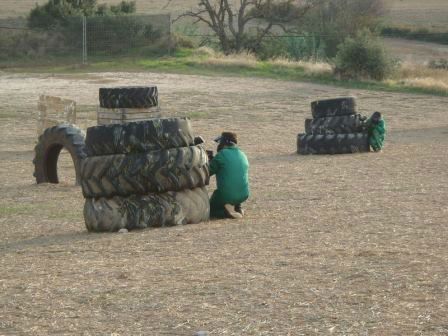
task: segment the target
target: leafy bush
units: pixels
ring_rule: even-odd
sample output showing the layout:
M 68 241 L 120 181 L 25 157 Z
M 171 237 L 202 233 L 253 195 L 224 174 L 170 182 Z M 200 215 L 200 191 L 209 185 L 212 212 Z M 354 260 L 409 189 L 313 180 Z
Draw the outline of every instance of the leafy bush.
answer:
M 363 29 L 375 30 L 379 24 L 385 10 L 385 0 L 321 0 L 314 2 L 317 5 L 312 7 L 300 23 L 300 28 L 303 30 L 313 31 L 320 35 L 325 42 L 325 52 L 326 56 L 332 58 L 337 54 L 339 45 L 348 37 L 355 37 L 357 32 Z
M 373 35 L 367 30 L 362 30 L 353 38 L 347 38 L 338 48 L 338 52 L 335 59 L 335 74 L 346 79 L 366 79 L 383 80 L 391 73 L 392 67 L 392 63 L 378 38 Z
M 121 16 L 108 16 L 92 18 L 88 20 L 87 29 L 87 39 L 89 43 L 88 49 L 91 54 L 99 54 L 103 53 L 110 54 L 118 54 L 126 51 L 126 49 L 131 49 L 149 46 L 156 43 L 161 39 L 162 35 L 161 31 L 153 28 L 151 24 L 146 22 L 144 18 L 123 15 Z M 83 30 L 75 29 L 73 33 L 78 34 Z
M 47 29 L 55 28 L 59 26 L 64 26 L 70 18 L 85 16 L 89 17 L 94 16 L 103 16 L 127 14 L 135 13 L 136 9 L 136 5 L 135 1 L 122 1 L 117 5 L 109 6 L 106 4 L 97 5 L 97 0 L 49 0 L 45 5 L 38 5 L 33 9 L 31 11 L 28 17 L 28 26 L 31 28 L 38 28 Z
M 73 49 L 69 50 L 63 36 L 60 33 L 52 32 L 19 31 L 12 34 L 0 34 L 0 60 L 14 60 L 30 58 L 34 59 L 47 56 L 48 54 L 57 55 L 66 54 L 73 51 Z
M 194 41 L 186 36 L 183 35 L 176 32 L 174 32 L 171 36 L 172 45 L 174 49 L 181 48 L 183 48 L 192 49 L 196 47 L 196 45 Z

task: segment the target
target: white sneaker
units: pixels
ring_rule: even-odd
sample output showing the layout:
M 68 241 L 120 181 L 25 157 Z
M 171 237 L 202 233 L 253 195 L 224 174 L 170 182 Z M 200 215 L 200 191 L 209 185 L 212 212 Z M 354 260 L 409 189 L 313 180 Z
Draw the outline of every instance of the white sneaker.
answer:
M 237 219 L 241 219 L 243 217 L 242 214 L 236 211 L 235 210 L 234 206 L 230 204 L 225 204 L 224 207 L 226 214 L 229 218 Z

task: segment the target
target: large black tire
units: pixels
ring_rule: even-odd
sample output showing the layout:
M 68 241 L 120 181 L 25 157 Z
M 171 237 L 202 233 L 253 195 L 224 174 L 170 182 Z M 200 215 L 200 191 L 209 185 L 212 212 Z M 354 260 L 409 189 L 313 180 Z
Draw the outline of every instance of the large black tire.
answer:
M 336 134 L 357 133 L 363 131 L 363 122 L 365 118 L 358 114 L 354 115 L 350 115 L 329 117 L 324 118 L 308 119 L 305 122 L 305 133 L 310 134 Z
M 86 157 L 84 135 L 82 131 L 77 126 L 66 124 L 60 125 L 48 128 L 39 137 L 38 142 L 34 149 L 35 155 L 33 160 L 34 168 L 34 176 L 38 184 L 43 183 L 59 183 L 57 168 L 57 164 L 60 152 L 64 147 L 70 154 L 74 164 L 74 168 L 76 172 L 76 183 L 80 184 L 80 173 L 82 160 Z
M 139 153 L 162 149 L 167 149 L 190 146 L 194 144 L 194 139 L 190 121 L 186 118 L 168 118 L 164 119 L 154 119 L 145 121 L 122 124 L 116 124 L 91 127 L 87 129 L 86 144 L 86 149 L 88 156 L 95 156 L 117 154 Z
M 312 102 L 311 105 L 312 114 L 313 118 L 322 118 L 336 116 L 356 114 L 356 101 L 354 97 L 341 97 L 341 98 L 322 100 Z
M 147 87 L 128 87 L 106 88 L 99 88 L 99 94 L 100 106 L 103 108 L 150 108 L 158 105 L 158 90 L 156 86 L 149 86 Z
M 298 153 L 303 155 L 312 154 L 342 154 L 366 152 L 369 151 L 368 133 L 351 133 L 349 134 L 316 135 L 310 134 L 299 134 L 297 140 L 297 149 Z
M 88 231 L 97 232 L 113 232 L 125 228 L 129 230 L 146 228 L 151 227 L 161 227 L 197 223 L 208 220 L 210 208 L 208 194 L 206 188 L 198 188 L 191 190 L 187 190 L 179 192 L 172 192 L 161 194 L 152 194 L 143 196 L 135 195 L 126 198 L 122 197 L 91 199 L 86 199 L 84 210 L 84 215 L 86 227 Z
M 185 189 L 191 189 L 208 184 L 209 179 L 208 160 L 206 152 L 202 146 L 191 146 L 143 153 L 124 155 L 124 154 L 87 157 L 83 162 L 81 170 L 81 184 L 85 198 L 99 197 L 128 196 L 134 194 L 145 195 L 149 193 L 162 193 L 170 191 L 179 191 Z

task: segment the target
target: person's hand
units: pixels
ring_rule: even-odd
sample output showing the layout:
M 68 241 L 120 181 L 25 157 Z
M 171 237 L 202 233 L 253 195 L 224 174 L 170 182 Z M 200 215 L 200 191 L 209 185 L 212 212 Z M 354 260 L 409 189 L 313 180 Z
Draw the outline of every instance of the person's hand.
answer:
M 196 145 L 204 144 L 205 142 L 205 140 L 200 136 L 196 136 L 194 139 L 194 145 L 195 145 L 198 146 Z
M 209 161 L 213 160 L 214 156 L 213 151 L 211 150 L 206 150 L 206 151 Z

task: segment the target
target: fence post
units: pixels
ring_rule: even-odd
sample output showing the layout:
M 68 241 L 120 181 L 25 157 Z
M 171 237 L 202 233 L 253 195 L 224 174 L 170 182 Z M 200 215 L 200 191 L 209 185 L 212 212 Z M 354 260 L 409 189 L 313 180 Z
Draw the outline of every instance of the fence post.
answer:
M 86 65 L 87 63 L 87 21 L 86 16 L 83 16 L 82 19 L 82 23 L 83 29 L 82 27 L 83 33 L 83 50 L 82 61 L 83 65 Z
M 171 56 L 172 42 L 172 28 L 171 13 L 168 14 L 169 22 L 169 33 L 168 31 L 169 37 L 169 44 L 168 55 Z

